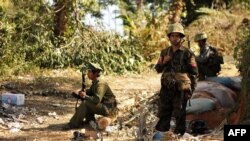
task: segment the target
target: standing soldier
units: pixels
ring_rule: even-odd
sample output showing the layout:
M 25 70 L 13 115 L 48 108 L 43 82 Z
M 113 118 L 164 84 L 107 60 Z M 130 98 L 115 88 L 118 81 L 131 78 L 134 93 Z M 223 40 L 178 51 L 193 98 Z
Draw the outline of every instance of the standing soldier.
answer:
M 92 120 L 95 120 L 94 115 L 95 114 L 106 116 L 112 116 L 116 114 L 117 109 L 117 105 L 115 96 L 110 88 L 106 82 L 99 78 L 101 70 L 103 69 L 97 64 L 91 63 L 90 62 L 88 68 L 88 72 L 87 74 L 89 79 L 92 80 L 92 84 L 89 89 L 88 88 L 86 92 L 80 91 L 78 92 L 79 96 L 83 98 L 83 100 L 79 107 L 77 109 L 75 113 L 68 124 L 62 128 L 65 130 L 82 127 L 81 126 L 85 123 L 87 123 Z M 83 121 L 85 118 L 85 122 Z
M 224 63 L 223 58 L 218 52 L 217 49 L 207 44 L 207 34 L 203 32 L 199 33 L 198 32 L 195 36 L 195 42 L 197 42 L 199 47 L 200 47 L 200 52 L 199 56 L 196 57 L 196 61 L 199 69 L 199 80 L 203 80 L 207 77 L 216 77 L 221 69 L 221 64 L 223 64 Z
M 181 24 L 177 23 L 170 25 L 170 26 L 167 32 L 167 35 L 171 43 L 171 46 L 166 48 L 161 51 L 160 57 L 155 67 L 156 71 L 160 74 L 162 71 L 161 82 L 160 96 L 159 109 L 159 120 L 156 126 L 156 130 L 163 132 L 167 132 L 170 128 L 170 124 L 172 113 L 176 120 L 176 125 L 174 133 L 182 135 L 185 133 L 186 127 L 186 106 L 187 100 L 191 97 L 192 93 L 191 86 L 192 85 L 189 76 L 198 74 L 198 71 L 195 59 L 194 53 L 190 50 L 182 45 L 185 36 L 183 28 Z

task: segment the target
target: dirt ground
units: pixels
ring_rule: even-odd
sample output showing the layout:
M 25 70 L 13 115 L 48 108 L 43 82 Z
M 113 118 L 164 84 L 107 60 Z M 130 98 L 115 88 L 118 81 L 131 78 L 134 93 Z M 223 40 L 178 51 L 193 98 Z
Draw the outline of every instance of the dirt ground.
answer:
M 53 77 L 47 80 L 43 79 L 38 79 L 34 80 L 33 76 L 29 76 L 19 77 L 19 79 L 14 81 L 15 80 L 1 82 L 1 85 L 13 83 L 16 84 L 19 90 L 18 92 L 25 92 L 25 105 L 21 107 L 29 107 L 29 112 L 25 114 L 24 118 L 28 123 L 24 122 L 20 122 L 22 128 L 18 131 L 14 131 L 0 124 L 0 141 L 59 141 L 70 140 L 72 139 L 74 130 L 66 131 L 62 131 L 61 128 L 63 125 L 67 123 L 73 114 L 76 100 L 64 95 L 69 95 L 67 92 L 73 91 L 81 87 L 80 73 L 76 73 L 61 71 L 63 72 L 54 72 Z M 147 72 L 139 75 L 108 76 L 105 76 L 105 78 L 109 83 L 117 97 L 119 104 L 121 104 L 125 101 L 135 96 L 139 93 L 148 93 L 146 94 L 151 95 L 160 89 L 160 74 L 156 74 L 155 72 Z M 220 76 L 235 76 L 239 75 L 236 68 L 233 64 L 232 58 L 226 59 L 226 63 L 223 65 L 223 69 Z M 128 140 L 130 139 L 123 136 L 122 138 L 120 135 L 111 135 L 104 140 Z M 59 94 L 57 95 L 49 94 L 51 89 L 56 90 L 65 91 L 65 93 Z M 50 91 L 45 94 L 39 94 L 39 90 Z M 1 94 L 7 89 L 1 88 Z M 48 115 L 54 112 L 57 114 L 53 116 Z M 46 89 L 48 86 L 50 90 Z M 15 91 L 14 87 L 12 91 Z M 38 119 L 41 119 L 39 123 Z M 35 93 L 29 92 L 31 91 Z
M 23 128 L 20 131 L 12 133 L 10 129 L 0 126 L 0 140 L 4 140 L 31 141 L 37 140 L 41 141 L 58 140 L 69 140 L 72 138 L 74 130 L 70 131 L 62 131 L 61 127 L 68 122 L 72 115 L 73 115 L 76 101 L 75 99 L 62 96 L 55 96 L 51 95 L 47 96 L 43 96 L 30 94 L 25 96 L 25 104 L 23 107 L 35 108 L 36 110 L 35 115 L 27 115 L 26 119 L 30 123 L 22 123 Z M 159 89 L 159 80 L 160 74 L 151 73 L 150 74 L 140 75 L 118 76 L 105 76 L 105 78 L 109 83 L 117 98 L 120 103 L 123 101 L 135 96 L 135 94 L 145 91 L 153 93 Z M 77 86 L 67 86 L 71 84 L 64 83 L 62 87 L 68 87 L 66 91 L 75 90 L 71 88 Z M 56 112 L 58 118 L 48 116 L 48 113 L 52 112 Z M 41 117 L 45 122 L 39 124 L 37 121 L 37 117 Z M 22 84 L 24 86 L 17 86 L 23 88 L 28 87 Z M 40 85 L 40 87 L 46 87 L 41 85 Z M 46 85 L 50 85 L 47 82 Z M 53 83 L 58 83 L 56 82 L 50 82 Z

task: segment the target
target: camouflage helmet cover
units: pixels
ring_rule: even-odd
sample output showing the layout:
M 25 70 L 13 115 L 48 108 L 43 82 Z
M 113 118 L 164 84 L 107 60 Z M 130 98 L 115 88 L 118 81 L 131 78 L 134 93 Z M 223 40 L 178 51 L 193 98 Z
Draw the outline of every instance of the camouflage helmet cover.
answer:
M 103 69 L 101 68 L 99 64 L 94 63 L 90 62 L 88 65 L 88 69 L 90 70 L 99 71 L 103 71 Z
M 202 33 L 197 33 L 195 36 L 194 41 L 197 42 L 204 39 L 207 39 L 207 34 L 204 32 L 200 32 Z
M 167 32 L 168 37 L 169 37 L 171 33 L 180 33 L 182 37 L 182 38 L 186 36 L 185 35 L 183 27 L 180 23 L 173 23 L 175 24 L 171 24 L 168 29 Z

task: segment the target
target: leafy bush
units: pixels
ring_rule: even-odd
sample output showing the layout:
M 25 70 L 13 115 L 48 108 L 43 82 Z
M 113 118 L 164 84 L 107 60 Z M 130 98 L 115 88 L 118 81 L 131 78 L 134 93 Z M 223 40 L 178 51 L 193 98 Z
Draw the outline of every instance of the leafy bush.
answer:
M 36 25 L 30 24 L 37 30 L 33 31 L 27 28 L 25 31 L 19 32 L 20 29 L 17 28 L 17 24 L 13 24 L 9 29 L 7 26 L 1 28 L 1 38 L 6 40 L 1 41 L 0 50 L 1 59 L 0 64 L 6 67 L 1 67 L 0 71 L 0 75 L 27 72 L 29 66 L 32 67 L 48 68 L 53 69 L 71 67 L 80 67 L 90 61 L 100 63 L 104 69 L 106 74 L 109 73 L 117 73 L 121 74 L 129 71 L 140 72 L 144 64 L 144 60 L 138 50 L 141 47 L 137 41 L 130 39 L 124 39 L 117 35 L 115 35 L 105 32 L 84 28 L 80 33 L 75 35 L 70 38 L 56 38 L 51 31 L 42 29 L 43 25 Z
M 95 62 L 101 64 L 105 71 L 105 73 L 117 73 L 121 74 L 127 72 L 127 71 L 140 72 L 143 65 L 145 61 L 138 51 L 139 45 L 136 41 L 124 39 L 117 35 L 113 35 L 109 33 L 103 32 L 99 32 L 89 29 L 83 29 L 82 34 L 71 38 L 64 44 L 59 48 L 55 48 L 47 47 L 43 48 L 38 58 L 35 59 L 36 64 L 40 64 L 41 67 L 46 68 L 55 68 L 76 67 L 80 67 L 84 64 L 87 64 L 89 62 Z
M 238 67 L 242 73 L 243 72 L 248 71 L 250 68 L 250 45 L 249 47 L 250 41 L 250 23 L 249 19 L 244 19 L 242 22 L 241 26 L 239 26 L 239 29 L 237 35 L 238 35 L 238 39 L 242 39 L 237 41 L 239 42 L 238 43 L 234 50 L 234 56 L 237 60 L 237 63 Z
M 105 70 L 105 73 L 117 73 L 121 74 L 129 71 L 140 72 L 145 62 L 139 51 L 142 47 L 139 42 L 134 39 L 125 39 L 117 35 L 101 31 L 97 31 L 85 26 L 81 22 L 76 23 L 75 17 L 71 14 L 73 6 L 67 15 L 68 17 L 67 29 L 62 36 L 55 36 L 54 30 L 55 21 L 53 20 L 55 12 L 52 6 L 41 0 L 33 3 L 29 0 L 28 3 L 21 1 L 12 1 L 4 5 L 0 4 L 0 16 L 1 20 L 0 25 L 0 58 L 1 56 L 0 64 L 1 66 L 0 71 L 0 75 L 10 75 L 30 72 L 33 69 L 39 68 L 54 69 L 72 67 L 78 68 L 90 61 L 100 63 Z M 80 13 L 84 15 L 85 13 Z

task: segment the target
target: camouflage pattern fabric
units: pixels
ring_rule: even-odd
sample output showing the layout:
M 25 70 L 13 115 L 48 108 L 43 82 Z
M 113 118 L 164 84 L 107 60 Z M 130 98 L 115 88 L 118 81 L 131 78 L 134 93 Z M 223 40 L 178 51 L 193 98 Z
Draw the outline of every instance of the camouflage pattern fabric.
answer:
M 160 119 L 156 126 L 156 130 L 164 132 L 169 130 L 170 126 L 170 120 L 173 115 L 176 119 L 176 127 L 174 131 L 175 133 L 184 135 L 186 127 L 185 123 L 186 111 L 185 112 L 187 100 L 192 96 L 191 85 L 192 81 L 190 80 L 189 75 L 197 75 L 198 71 L 197 66 L 193 52 L 187 48 L 182 45 L 176 52 L 172 52 L 172 46 L 161 51 L 161 58 L 167 55 L 171 55 L 171 61 L 166 64 L 156 64 L 155 68 L 157 72 L 162 72 L 161 83 L 160 97 L 158 115 Z

